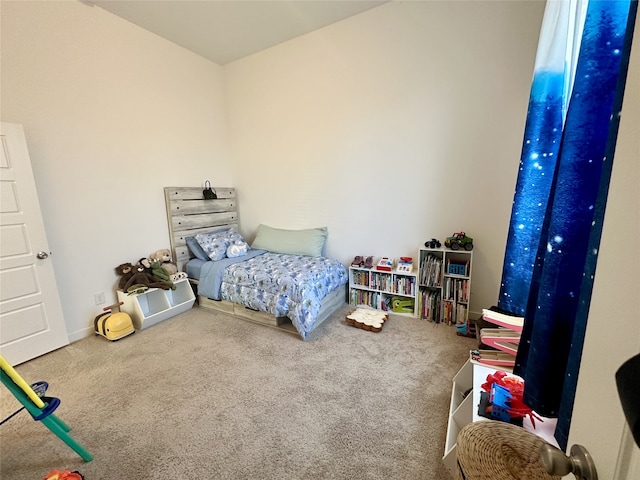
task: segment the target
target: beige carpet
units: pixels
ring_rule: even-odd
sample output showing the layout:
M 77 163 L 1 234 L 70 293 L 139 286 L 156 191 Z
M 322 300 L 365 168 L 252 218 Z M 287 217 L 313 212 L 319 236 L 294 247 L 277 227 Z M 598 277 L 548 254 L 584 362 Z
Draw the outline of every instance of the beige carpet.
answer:
M 334 314 L 305 341 L 290 334 L 197 308 L 114 343 L 99 337 L 88 338 L 16 367 L 28 383 L 46 379 L 51 386 L 46 394 L 62 399 L 56 414 L 73 428 L 72 435 L 96 457 L 87 464 L 47 429 L 24 411 L 0 427 L 0 478 L 8 480 L 40 480 L 52 469 L 79 470 L 87 480 L 112 479 L 448 479 L 448 473 L 441 463 L 445 439 L 451 380 L 476 344 L 474 340 L 457 336 L 453 327 L 393 315 L 380 333 L 365 332 L 344 323 L 347 305 Z M 4 418 L 20 406 L 4 387 L 0 387 L 0 418 Z

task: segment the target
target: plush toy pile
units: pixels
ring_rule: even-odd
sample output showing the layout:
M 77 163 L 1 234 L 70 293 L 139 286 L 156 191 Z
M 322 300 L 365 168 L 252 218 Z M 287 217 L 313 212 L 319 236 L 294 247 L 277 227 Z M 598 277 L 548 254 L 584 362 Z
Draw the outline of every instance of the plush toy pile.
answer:
M 169 280 L 173 282 L 188 276 L 185 272 L 178 272 L 176 264 L 172 261 L 170 249 L 161 249 L 154 252 L 149 255 L 149 260 L 151 264 L 152 269 L 154 262 L 157 262 L 162 269 L 164 269 L 169 276 Z
M 186 272 L 177 272 L 177 266 L 172 262 L 170 252 L 167 248 L 153 252 L 148 258 L 142 258 L 134 265 L 128 262 L 117 266 L 115 270 L 120 277 L 118 288 L 124 292 L 133 293 L 139 293 L 145 291 L 150 288 L 171 289 L 175 289 L 174 281 L 187 277 Z

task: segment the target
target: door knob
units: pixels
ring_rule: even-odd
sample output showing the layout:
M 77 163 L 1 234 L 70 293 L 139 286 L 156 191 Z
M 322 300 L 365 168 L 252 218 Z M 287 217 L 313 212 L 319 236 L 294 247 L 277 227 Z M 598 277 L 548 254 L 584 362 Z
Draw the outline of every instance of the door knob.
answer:
M 41 251 L 37 253 L 36 257 L 39 259 L 45 259 L 49 256 L 47 252 Z
M 561 450 L 548 444 L 544 444 L 541 450 L 541 457 L 542 463 L 547 473 L 558 476 L 562 476 L 573 473 L 577 480 L 598 480 L 596 468 L 592 458 L 586 448 L 581 445 L 572 445 L 570 452 L 570 456 L 566 456 Z

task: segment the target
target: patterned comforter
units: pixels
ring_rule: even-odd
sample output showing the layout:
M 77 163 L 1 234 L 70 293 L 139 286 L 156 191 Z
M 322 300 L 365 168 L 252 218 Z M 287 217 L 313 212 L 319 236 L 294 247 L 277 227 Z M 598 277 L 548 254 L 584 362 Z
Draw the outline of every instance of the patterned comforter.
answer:
M 219 295 L 209 297 L 222 299 L 279 317 L 288 317 L 304 340 L 315 326 L 323 297 L 347 283 L 348 273 L 343 264 L 336 260 L 327 258 L 266 252 L 243 261 L 226 265 L 222 274 Z

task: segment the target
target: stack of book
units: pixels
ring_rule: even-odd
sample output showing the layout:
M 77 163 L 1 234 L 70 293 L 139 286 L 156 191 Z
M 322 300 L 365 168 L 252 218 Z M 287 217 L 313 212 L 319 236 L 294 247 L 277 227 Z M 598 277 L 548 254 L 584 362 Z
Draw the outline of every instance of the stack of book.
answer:
M 478 350 L 472 351 L 471 357 L 472 361 L 482 364 L 505 369 L 512 369 L 515 364 L 515 358 L 519 344 L 520 338 L 524 323 L 524 317 L 516 316 L 490 309 L 483 309 L 483 319 L 498 326 L 500 328 L 484 328 L 480 330 L 480 342 L 497 350 Z
M 441 283 L 441 270 L 442 258 L 435 255 L 429 254 L 422 259 L 422 264 L 420 270 L 421 274 L 420 283 L 425 286 L 438 287 Z

